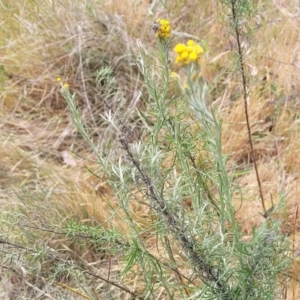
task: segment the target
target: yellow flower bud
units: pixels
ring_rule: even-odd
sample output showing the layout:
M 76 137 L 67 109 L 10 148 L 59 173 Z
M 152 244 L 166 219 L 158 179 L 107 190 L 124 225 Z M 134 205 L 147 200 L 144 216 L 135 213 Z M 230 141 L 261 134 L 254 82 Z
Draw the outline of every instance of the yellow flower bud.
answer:
M 196 43 L 192 40 L 188 40 L 187 45 L 190 46 L 194 46 L 195 44 Z

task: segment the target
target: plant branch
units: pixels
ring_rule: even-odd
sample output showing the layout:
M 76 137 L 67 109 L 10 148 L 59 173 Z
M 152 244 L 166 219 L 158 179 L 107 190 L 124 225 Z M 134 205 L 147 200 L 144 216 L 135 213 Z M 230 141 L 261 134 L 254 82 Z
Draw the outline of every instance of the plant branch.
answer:
M 107 279 L 100 275 L 98 275 L 94 273 L 83 269 L 78 266 L 75 266 L 77 269 L 91 276 L 99 279 L 126 292 L 138 300 L 143 300 L 144 298 L 139 296 L 126 287 L 123 286 L 113 281 Z M 22 249 L 31 252 L 35 252 L 34 250 L 23 246 L 6 241 L 2 239 L 0 239 L 0 244 L 4 244 L 9 245 L 13 247 L 18 249 Z M 66 260 L 62 260 L 59 256 L 55 254 L 56 255 L 51 254 L 51 258 L 55 261 L 66 263 Z M 1 267 L 5 267 L 3 266 L 1 265 Z M 74 266 L 73 264 L 72 267 L 74 267 Z
M 240 70 L 242 79 L 244 106 L 246 120 L 248 136 L 250 147 L 250 155 L 253 162 L 256 175 L 257 182 L 258 184 L 260 197 L 264 213 L 265 215 L 266 209 L 265 204 L 260 177 L 259 174 L 256 160 L 254 154 L 254 149 L 250 124 L 248 108 L 248 100 L 247 83 L 244 65 L 244 57 L 241 42 L 241 36 L 239 27 L 238 22 L 238 15 L 236 10 L 237 0 L 231 0 L 231 6 L 233 22 L 235 36 L 237 43 L 238 57 Z
M 20 221 L 19 225 L 25 227 L 42 231 L 52 233 L 59 235 L 64 235 L 69 237 L 86 239 L 95 240 L 95 236 L 84 234 L 77 233 L 71 234 L 69 234 L 65 232 L 57 231 L 36 226 L 37 225 L 29 225 L 25 223 L 21 222 Z M 146 254 L 150 256 L 154 259 L 158 261 L 167 268 L 171 270 L 176 273 L 179 277 L 185 278 L 188 282 L 194 285 L 196 284 L 189 278 L 180 272 L 177 268 L 173 267 L 166 263 L 160 260 L 152 254 L 148 252 Z M 12 244 L 8 242 L 1 239 L 0 240 L 0 244 L 2 243 L 9 244 L 15 247 L 19 247 L 20 249 L 31 250 L 20 245 Z M 123 243 L 118 240 L 115 240 L 117 241 L 113 241 L 119 246 L 125 247 L 129 247 L 131 246 L 127 243 Z
M 138 160 L 134 156 L 129 147 L 128 142 L 125 137 L 121 137 L 120 142 L 122 146 L 125 150 L 131 161 L 137 170 L 139 172 L 144 183 L 147 188 L 147 195 L 152 203 L 153 208 L 160 214 L 164 216 L 169 227 L 171 231 L 180 243 L 182 248 L 187 252 L 190 258 L 193 263 L 193 267 L 196 272 L 201 279 L 206 285 L 210 285 L 209 282 L 213 282 L 216 286 L 219 289 L 226 293 L 227 289 L 223 282 L 220 281 L 217 274 L 219 273 L 217 269 L 206 262 L 204 257 L 197 251 L 196 242 L 187 232 L 187 227 L 183 225 L 176 213 L 169 211 L 164 199 L 158 196 L 153 186 L 152 181 L 146 173 L 142 169 Z

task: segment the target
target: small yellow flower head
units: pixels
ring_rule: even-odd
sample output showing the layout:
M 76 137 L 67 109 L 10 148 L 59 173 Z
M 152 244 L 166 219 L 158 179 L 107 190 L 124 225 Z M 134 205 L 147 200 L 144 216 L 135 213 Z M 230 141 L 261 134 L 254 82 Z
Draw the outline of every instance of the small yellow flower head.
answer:
M 196 61 L 198 56 L 197 57 L 197 53 L 193 51 L 194 52 L 190 52 L 189 55 L 189 59 L 192 63 L 192 61 Z
M 195 43 L 193 40 L 189 40 L 186 44 L 177 44 L 174 49 L 174 50 L 177 55 L 175 63 L 181 65 L 187 65 L 194 62 L 198 64 L 202 63 L 201 62 L 201 59 L 204 52 L 203 48 Z
M 198 45 L 195 45 L 193 48 L 194 51 L 198 54 L 203 54 L 204 52 L 203 48 Z
M 62 93 L 68 91 L 69 91 L 69 85 L 68 83 L 64 83 L 60 77 L 57 77 L 57 82 L 59 82 L 61 88 L 60 89 L 60 90 Z
M 194 46 L 195 44 L 196 43 L 192 40 L 188 40 L 187 45 L 190 46 Z
M 171 34 L 171 26 L 169 21 L 167 20 L 162 19 L 158 19 L 154 22 L 153 27 L 152 27 L 155 33 L 157 38 L 166 39 L 170 38 Z
M 69 84 L 67 83 L 63 83 L 65 84 L 61 84 L 61 88 L 60 91 L 62 94 L 70 92 L 69 91 Z
M 176 72 L 172 71 L 171 73 L 170 71 L 170 77 L 175 79 L 179 78 L 179 76 Z
M 175 52 L 179 54 L 183 53 L 185 51 L 186 47 L 184 44 L 177 44 L 174 49 Z

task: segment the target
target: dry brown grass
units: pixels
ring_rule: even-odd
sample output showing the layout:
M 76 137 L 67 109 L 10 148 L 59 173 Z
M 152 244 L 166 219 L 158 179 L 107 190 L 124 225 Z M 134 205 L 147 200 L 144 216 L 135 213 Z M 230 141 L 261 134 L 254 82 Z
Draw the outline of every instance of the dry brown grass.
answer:
M 72 91 L 78 95 L 78 102 L 83 111 L 84 119 L 91 127 L 93 135 L 101 141 L 106 130 L 99 116 L 106 108 L 94 82 L 96 70 L 105 65 L 111 66 L 130 106 L 140 86 L 139 72 L 130 62 L 130 50 L 135 49 L 137 39 L 147 46 L 151 55 L 154 42 L 149 27 L 154 17 L 165 17 L 171 20 L 174 30 L 174 43 L 189 34 L 207 43 L 207 52 L 203 71 L 205 79 L 213 84 L 212 99 L 219 104 L 219 112 L 224 119 L 223 145 L 224 153 L 230 154 L 228 167 L 235 170 L 237 182 L 243 192 L 243 202 L 237 214 L 238 220 L 242 220 L 246 236 L 252 227 L 263 221 L 255 175 L 250 163 L 249 147 L 239 78 L 230 72 L 232 43 L 227 37 L 225 28 L 219 17 L 220 8 L 217 1 L 191 1 L 186 5 L 181 1 L 166 1 L 166 8 L 153 1 L 151 5 L 144 1 L 108 1 L 103 7 L 91 0 L 89 6 L 73 1 L 65 0 L 52 4 L 48 1 L 42 1 L 37 5 L 33 2 L 3 1 L 0 10 L 3 22 L 0 34 L 0 76 L 1 92 L 0 115 L 0 198 L 1 210 L 24 210 L 30 215 L 35 212 L 46 223 L 61 222 L 73 216 L 84 222 L 91 221 L 101 224 L 110 217 L 113 195 L 102 179 L 89 174 L 84 166 L 86 163 L 97 172 L 97 164 L 72 154 L 71 150 L 88 159 L 95 159 L 75 130 L 57 87 L 56 77 L 61 76 L 69 83 Z M 287 211 L 280 217 L 284 219 L 284 229 L 287 234 L 296 233 L 295 250 L 299 252 L 299 220 L 294 221 L 300 186 L 299 166 L 300 162 L 300 146 L 299 111 L 300 95 L 299 82 L 300 68 L 299 11 L 295 1 L 280 0 L 265 2 L 258 22 L 259 28 L 253 33 L 254 43 L 248 50 L 246 59 L 251 81 L 249 107 L 255 151 L 267 207 L 277 202 L 279 192 L 286 193 Z M 151 222 L 146 208 L 141 205 L 132 209 L 138 215 L 137 222 L 146 228 Z M 288 299 L 300 298 L 300 284 L 295 280 L 288 291 Z M 295 262 L 292 270 L 295 279 L 300 276 L 299 262 Z M 117 216 L 108 226 L 120 226 Z M 238 206 L 240 197 L 237 192 L 236 199 Z M 3 282 L 8 286 L 7 277 Z

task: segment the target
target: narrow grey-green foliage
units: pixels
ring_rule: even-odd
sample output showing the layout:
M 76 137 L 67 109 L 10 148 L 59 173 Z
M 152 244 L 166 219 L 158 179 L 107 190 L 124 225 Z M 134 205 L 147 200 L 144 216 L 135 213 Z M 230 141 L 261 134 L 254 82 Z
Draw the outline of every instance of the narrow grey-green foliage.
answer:
M 103 226 L 88 225 L 84 224 L 72 220 L 67 222 L 63 229 L 63 233 L 68 237 L 75 239 L 76 241 L 83 240 L 87 241 L 89 244 L 100 247 L 102 252 L 107 251 L 110 253 L 113 253 L 118 250 L 126 250 L 129 246 L 126 239 L 115 229 L 108 230 L 103 228 Z
M 230 30 L 238 28 L 241 32 L 243 34 L 251 33 L 253 29 L 246 23 L 252 21 L 252 19 L 256 17 L 258 12 L 258 8 L 256 3 L 252 0 L 219 0 L 225 6 L 224 11 L 225 15 L 230 26 L 228 29 Z M 244 31 L 242 30 L 248 29 L 248 31 Z
M 171 80 L 169 66 L 169 41 L 157 39 L 158 62 L 151 59 L 141 46 L 135 58 L 144 80 L 145 108 L 125 113 L 127 99 L 120 89 L 110 66 L 103 67 L 96 73 L 96 83 L 107 110 L 100 116 L 107 125 L 103 134 L 108 140 L 101 144 L 95 144 L 92 132 L 84 122 L 76 101 L 76 95 L 72 95 L 68 87 L 62 84 L 61 92 L 68 106 L 74 125 L 96 155 L 101 171 L 105 173 L 108 183 L 114 192 L 118 207 L 111 206 L 113 216 L 118 216 L 127 230 L 126 234 L 117 228 L 109 229 L 102 224 L 82 224 L 73 220 L 65 223 L 60 231 L 55 231 L 56 226 L 39 227 L 29 222 L 28 216 L 2 213 L 0 217 L 0 243 L 7 246 L 0 249 L 0 255 L 5 265 L 16 266 L 25 274 L 40 275 L 47 263 L 51 265 L 47 278 L 54 281 L 60 276 L 73 277 L 84 282 L 87 274 L 91 275 L 90 269 L 78 265 L 61 250 L 55 250 L 42 244 L 32 248 L 30 244 L 34 239 L 34 231 L 42 230 L 47 233 L 62 236 L 76 243 L 78 247 L 85 245 L 95 249 L 98 255 L 112 255 L 123 268 L 114 278 L 119 282 L 111 282 L 105 277 L 96 277 L 110 285 L 118 288 L 138 299 L 156 299 L 160 296 L 170 299 L 211 299 L 230 300 L 281 299 L 278 277 L 287 267 L 289 247 L 286 238 L 280 233 L 280 222 L 272 215 L 284 204 L 284 196 L 259 227 L 253 228 L 250 240 L 244 242 L 240 224 L 235 219 L 236 209 L 233 204 L 233 179 L 226 165 L 226 158 L 222 152 L 222 123 L 215 107 L 207 102 L 209 87 L 201 78 L 193 77 L 200 70 L 194 64 L 185 69 L 188 88 L 177 95 L 169 96 Z M 257 12 L 256 4 L 249 0 L 220 0 L 224 5 L 230 31 L 235 37 L 237 32 L 247 37 L 253 32 L 247 23 Z M 142 139 L 130 140 L 125 130 L 133 114 L 145 126 Z M 131 286 L 119 285 L 129 275 L 135 276 L 144 288 L 141 295 L 132 294 Z M 151 224 L 143 225 L 139 222 L 133 204 L 148 206 Z M 238 53 L 236 61 L 240 62 L 242 53 Z
M 111 109 L 103 117 L 119 135 L 120 150 L 105 156 L 94 144 L 82 122 L 73 97 L 68 90 L 62 90 L 77 128 L 97 155 L 100 165 L 108 178 L 108 182 L 117 196 L 119 205 L 123 212 L 123 220 L 130 228 L 127 236 L 126 249 L 123 253 L 125 262 L 123 274 L 136 271 L 147 287 L 143 295 L 146 299 L 154 298 L 162 286 L 169 299 L 173 299 L 178 292 L 183 299 L 279 299 L 278 276 L 287 266 L 287 254 L 288 246 L 285 238 L 281 235 L 279 223 L 268 216 L 261 226 L 253 230 L 251 240 L 247 242 L 243 241 L 240 226 L 235 219 L 235 208 L 232 202 L 233 180 L 227 169 L 221 142 L 222 124 L 214 108 L 207 103 L 207 84 L 200 78 L 196 80 L 192 77 L 195 69 L 186 69 L 188 88 L 182 95 L 170 99 L 167 94 L 170 83 L 168 55 L 169 43 L 158 39 L 158 50 L 160 57 L 160 65 L 151 64 L 142 47 L 135 61 L 144 77 L 146 94 L 148 96 L 146 109 L 138 113 L 146 129 L 142 141 L 129 141 L 122 129 L 124 120 Z M 165 248 L 169 261 L 162 261 L 151 254 L 145 240 L 140 237 L 142 231 L 131 210 L 132 201 L 142 201 L 151 207 L 153 215 L 157 221 L 152 225 L 153 233 Z M 172 277 L 168 280 L 170 270 L 176 271 L 178 266 L 173 254 L 174 249 L 169 240 L 169 235 L 188 264 L 184 266 L 191 269 L 194 277 L 198 277 L 203 283 L 195 287 Z M 225 5 L 234 7 L 235 15 L 230 24 L 234 30 L 240 30 L 247 18 L 253 15 L 255 11 L 251 1 L 224 1 Z M 116 86 L 111 72 L 106 69 L 98 72 L 98 82 L 107 82 L 105 93 L 118 92 L 109 87 Z M 143 199 L 135 200 L 134 193 L 135 189 L 141 193 Z M 191 208 L 184 205 L 184 200 L 191 200 Z M 141 273 L 134 268 L 138 263 Z
M 253 34 L 259 26 L 260 23 L 259 18 L 259 8 L 256 1 L 250 0 L 218 0 L 223 4 L 224 12 L 224 17 L 228 32 L 233 38 L 233 44 L 236 45 L 239 39 L 244 45 L 239 45 L 245 49 L 244 50 L 252 46 L 253 46 Z M 246 54 L 246 51 L 240 52 L 237 47 L 233 46 L 232 53 L 233 63 L 232 67 L 237 70 L 242 71 L 241 69 L 242 67 L 241 62 Z M 250 78 L 246 76 L 247 80 Z

